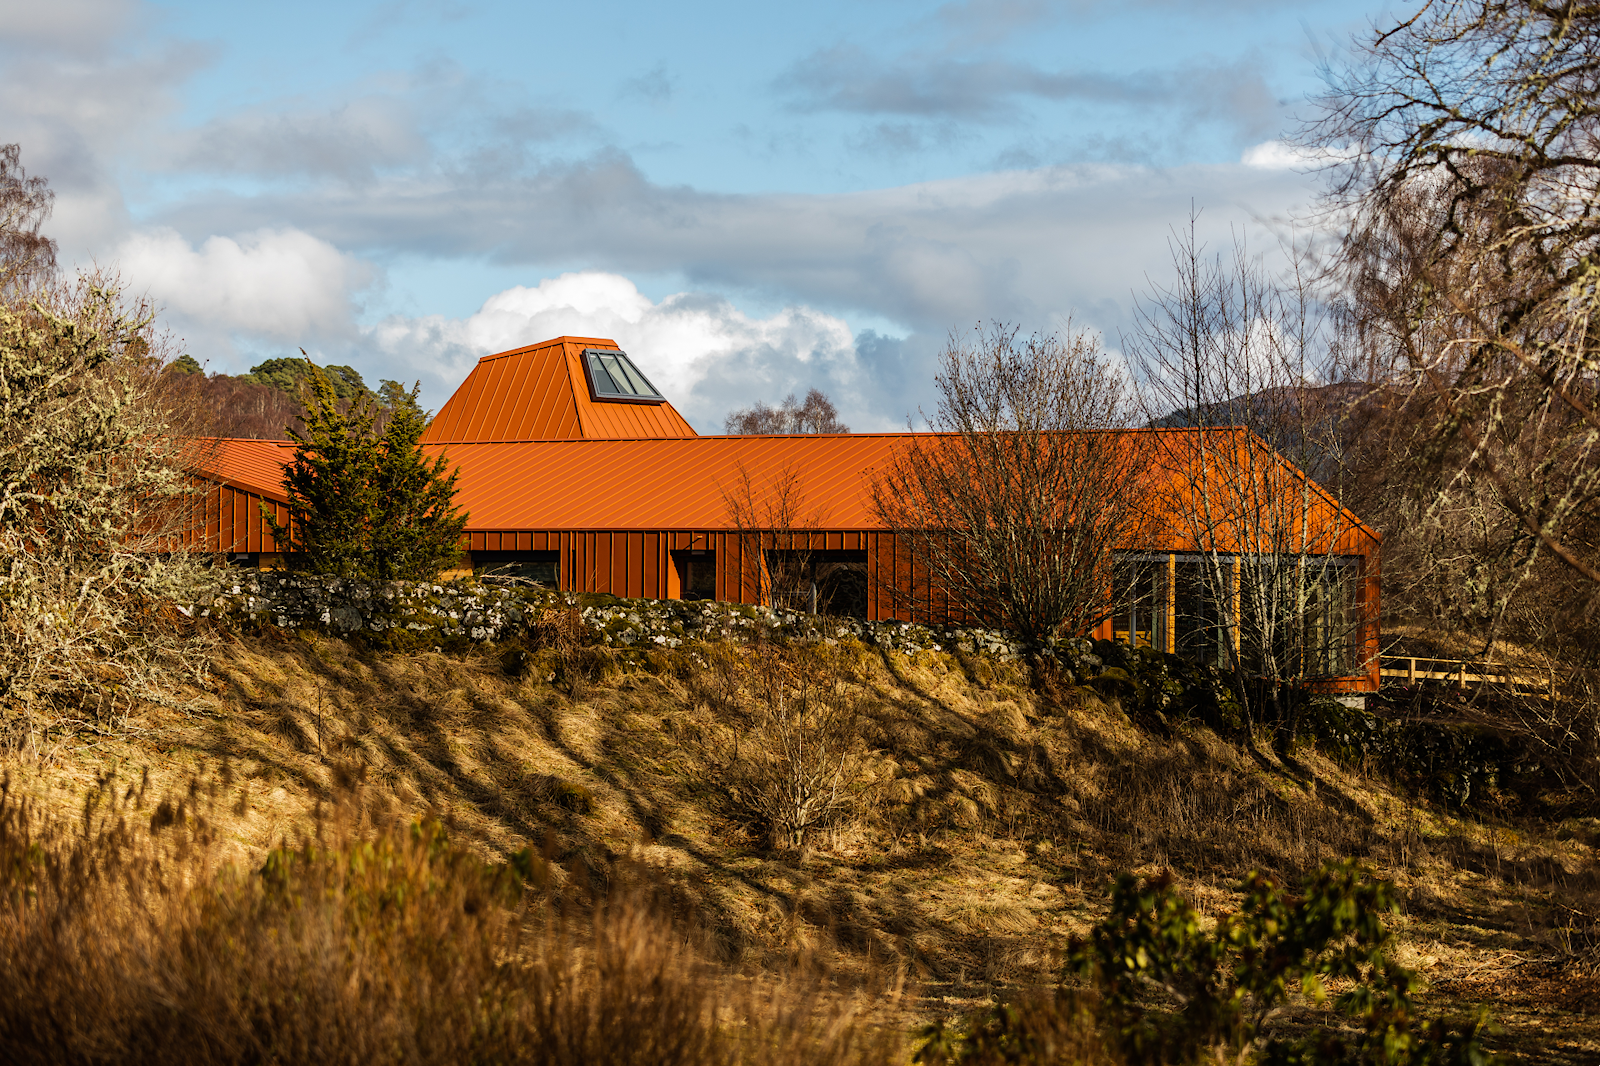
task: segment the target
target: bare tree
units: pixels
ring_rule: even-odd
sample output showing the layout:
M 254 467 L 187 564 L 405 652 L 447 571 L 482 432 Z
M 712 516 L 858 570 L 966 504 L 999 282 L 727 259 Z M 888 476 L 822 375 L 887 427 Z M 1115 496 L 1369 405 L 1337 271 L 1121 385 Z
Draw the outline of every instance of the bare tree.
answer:
M 967 338 L 952 334 L 940 358 L 938 410 L 926 420 L 937 435 L 914 439 L 878 476 L 872 488 L 874 510 L 913 561 L 913 574 L 892 592 L 910 606 L 927 588 L 940 588 L 985 624 L 1008 629 L 1033 648 L 1046 648 L 1059 638 L 1085 634 L 1106 616 L 1113 550 L 1139 539 L 1143 471 L 1128 437 L 1115 431 L 1127 428 L 1133 409 L 1123 375 L 1103 356 L 1097 336 L 1083 330 L 1018 338 L 1016 328 L 996 324 Z
M 55 270 L 56 242 L 39 231 L 52 209 L 54 194 L 41 176 L 28 177 L 20 162 L 19 144 L 0 145 L 0 296 L 28 289 L 53 277 Z
M 745 587 L 757 590 L 759 600 L 777 608 L 817 613 L 819 606 L 819 588 L 815 565 L 815 545 L 826 517 L 818 510 L 808 507 L 802 477 L 792 466 L 785 466 L 763 480 L 755 477 L 741 462 L 734 484 L 720 487 L 728 516 L 738 534 L 742 563 L 740 580 Z
M 750 408 L 737 410 L 729 414 L 725 422 L 725 431 L 730 434 L 747 435 L 812 434 L 850 433 L 850 428 L 839 421 L 836 408 L 830 399 L 818 389 L 812 388 L 801 403 L 791 392 L 778 407 L 773 407 L 759 401 Z
M 1321 116 L 1301 133 L 1304 144 L 1331 151 L 1329 209 L 1349 221 L 1340 265 L 1363 334 L 1357 366 L 1391 416 L 1374 423 L 1403 535 L 1396 542 L 1422 575 L 1409 598 L 1420 618 L 1468 629 L 1486 652 L 1500 636 L 1538 645 L 1563 677 L 1564 699 L 1524 705 L 1531 734 L 1548 744 L 1592 789 L 1600 747 L 1600 672 L 1600 342 L 1595 331 L 1600 286 L 1600 9 L 1568 0 L 1455 0 L 1434 3 L 1359 42 L 1354 63 L 1330 73 Z
M 859 728 L 859 698 L 838 663 L 810 649 L 783 650 L 764 644 L 755 649 L 748 662 L 757 709 L 753 727 L 740 735 L 725 781 L 733 805 L 767 829 L 774 849 L 803 848 L 812 832 L 836 825 L 857 809 L 871 784 L 866 747 Z
M 1600 10 L 1568 0 L 1457 0 L 1433 3 L 1361 44 L 1357 62 L 1331 74 L 1322 117 L 1301 134 L 1307 144 L 1336 147 L 1329 206 L 1351 218 L 1342 265 L 1365 331 L 1361 369 L 1371 381 L 1404 399 L 1417 430 L 1402 447 L 1432 476 L 1438 506 L 1449 510 L 1458 493 L 1491 492 L 1518 535 L 1498 538 L 1491 563 L 1513 577 L 1490 591 L 1491 614 L 1501 618 L 1525 579 L 1551 558 L 1578 578 L 1570 619 L 1591 616 L 1600 600 L 1600 349 L 1592 324 L 1600 304 L 1600 93 Z
M 1340 326 L 1307 277 L 1304 256 L 1292 253 L 1286 279 L 1272 279 L 1239 241 L 1230 259 L 1205 257 L 1191 220 L 1171 241 L 1175 281 L 1152 291 L 1138 306 L 1136 330 L 1122 344 L 1141 377 L 1146 415 L 1164 431 L 1151 436 L 1159 476 L 1151 501 L 1170 538 L 1190 545 L 1173 572 L 1174 644 L 1183 652 L 1213 661 L 1230 671 L 1253 716 L 1267 718 L 1292 731 L 1280 696 L 1285 686 L 1366 672 L 1360 648 L 1369 620 L 1354 600 L 1358 575 L 1340 549 L 1359 522 L 1339 501 L 1345 467 L 1342 390 L 1324 378 L 1340 356 Z M 1132 573 L 1119 580 L 1118 596 L 1150 595 L 1153 590 Z

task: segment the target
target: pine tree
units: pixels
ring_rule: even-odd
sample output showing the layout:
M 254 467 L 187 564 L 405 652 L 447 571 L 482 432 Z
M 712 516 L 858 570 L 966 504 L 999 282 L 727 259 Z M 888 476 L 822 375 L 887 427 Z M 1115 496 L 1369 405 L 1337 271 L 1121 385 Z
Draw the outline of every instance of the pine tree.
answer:
M 394 390 L 375 478 L 377 513 L 372 526 L 372 572 L 376 580 L 420 580 L 430 578 L 459 557 L 459 539 L 468 517 L 452 505 L 458 473 L 449 469 L 443 454 L 429 462 L 417 445 L 428 418 L 417 402 L 420 383 L 408 392 Z
M 283 476 L 290 520 L 283 524 L 263 509 L 268 524 L 295 568 L 370 581 L 423 580 L 434 576 L 458 556 L 457 542 L 468 518 L 453 507 L 456 479 L 442 455 L 429 464 L 417 446 L 428 419 L 416 401 L 418 388 L 402 393 L 381 436 L 374 431 L 378 411 L 368 396 L 343 403 L 326 375 L 308 360 L 303 392 L 305 409 L 303 431 L 290 430 L 296 451 Z

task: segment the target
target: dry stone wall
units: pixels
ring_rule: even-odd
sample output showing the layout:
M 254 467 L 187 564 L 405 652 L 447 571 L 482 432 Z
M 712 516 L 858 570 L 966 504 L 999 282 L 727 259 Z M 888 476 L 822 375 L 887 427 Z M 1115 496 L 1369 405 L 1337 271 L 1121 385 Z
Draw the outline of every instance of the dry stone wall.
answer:
M 421 643 L 466 640 L 477 643 L 501 641 L 519 635 L 557 611 L 576 608 L 604 644 L 621 648 L 677 647 L 692 641 L 750 639 L 759 633 L 776 640 L 856 640 L 902 652 L 954 650 L 1010 658 L 1020 657 L 1023 649 L 1002 632 L 972 627 L 934 628 L 906 623 L 824 618 L 780 609 L 709 601 L 625 599 L 604 595 L 563 593 L 541 586 L 467 580 L 433 583 L 397 582 L 373 585 L 349 579 L 278 571 L 239 571 L 229 572 L 185 609 L 193 615 L 291 629 L 310 629 L 341 636 L 360 634 L 409 637 Z

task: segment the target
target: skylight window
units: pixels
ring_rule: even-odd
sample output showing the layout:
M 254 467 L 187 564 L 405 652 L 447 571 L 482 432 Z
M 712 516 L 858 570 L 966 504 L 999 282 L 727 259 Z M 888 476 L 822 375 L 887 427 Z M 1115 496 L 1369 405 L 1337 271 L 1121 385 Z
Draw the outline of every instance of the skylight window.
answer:
M 655 404 L 665 403 L 665 399 L 621 350 L 586 349 L 583 354 L 585 369 L 592 397 L 595 401 Z

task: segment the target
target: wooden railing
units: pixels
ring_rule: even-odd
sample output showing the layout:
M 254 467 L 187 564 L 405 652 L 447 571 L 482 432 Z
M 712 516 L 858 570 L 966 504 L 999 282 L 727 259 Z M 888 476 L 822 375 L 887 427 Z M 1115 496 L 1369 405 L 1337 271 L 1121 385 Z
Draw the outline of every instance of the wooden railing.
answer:
M 1386 678 L 1403 678 L 1410 682 L 1425 680 L 1446 681 L 1462 688 L 1469 684 L 1499 684 L 1515 688 L 1538 689 L 1553 697 L 1555 690 L 1554 674 L 1485 661 L 1455 660 L 1418 656 L 1382 655 L 1380 659 L 1380 676 Z

